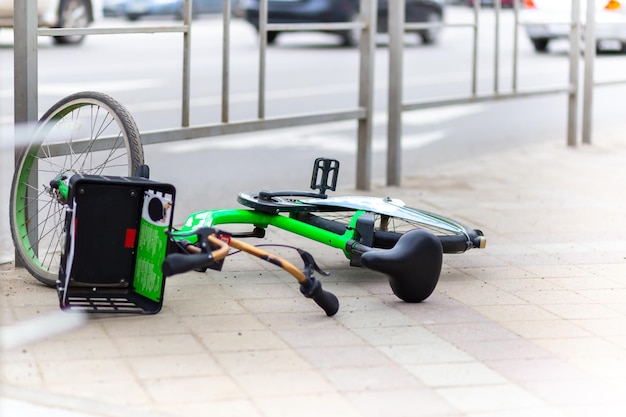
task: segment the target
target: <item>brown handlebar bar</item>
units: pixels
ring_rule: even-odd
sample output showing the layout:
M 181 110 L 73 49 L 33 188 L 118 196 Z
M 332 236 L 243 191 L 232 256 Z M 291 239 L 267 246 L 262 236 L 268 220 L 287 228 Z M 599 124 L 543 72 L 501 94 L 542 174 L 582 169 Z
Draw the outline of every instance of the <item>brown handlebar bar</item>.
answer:
M 283 259 L 261 249 L 237 239 L 231 238 L 229 242 L 225 242 L 214 235 L 209 235 L 208 240 L 218 248 L 211 252 L 214 261 L 219 261 L 223 259 L 227 256 L 230 247 L 237 249 L 257 257 L 280 267 L 292 275 L 300 284 L 305 283 L 307 279 L 303 272 L 290 262 Z M 191 253 L 200 253 L 202 249 L 193 245 L 189 245 L 185 249 Z
M 213 235 L 209 235 L 208 238 L 209 242 L 213 243 L 218 248 L 214 250 L 213 249 L 212 254 L 214 261 L 219 261 L 225 258 L 229 251 L 229 244 L 223 240 L 219 239 Z M 201 251 L 197 248 L 199 253 Z

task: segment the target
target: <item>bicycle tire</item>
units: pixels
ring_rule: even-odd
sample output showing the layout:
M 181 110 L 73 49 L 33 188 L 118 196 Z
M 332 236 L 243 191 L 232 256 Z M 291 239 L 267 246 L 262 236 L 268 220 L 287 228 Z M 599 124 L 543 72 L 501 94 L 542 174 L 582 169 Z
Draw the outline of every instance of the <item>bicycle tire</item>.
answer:
M 47 184 L 61 173 L 132 176 L 143 163 L 144 158 L 139 129 L 131 115 L 123 105 L 108 95 L 100 92 L 85 91 L 70 95 L 57 102 L 39 119 L 32 141 L 23 150 L 17 162 L 12 182 L 10 197 L 10 229 L 17 254 L 30 274 L 45 285 L 55 286 L 57 280 L 60 263 L 65 205 L 58 192 Z
M 434 234 L 441 242 L 444 253 L 461 253 L 473 248 L 483 248 L 486 242 L 480 230 L 472 229 L 458 221 L 438 214 L 405 206 L 401 200 L 386 198 L 356 196 L 321 198 L 310 198 L 307 192 L 285 191 L 268 198 L 260 198 L 261 192 L 243 192 L 238 194 L 238 202 L 253 209 L 270 214 L 287 213 L 295 219 L 322 229 L 341 235 L 349 228 L 354 226 L 353 222 L 357 211 L 373 213 L 374 222 L 371 242 L 365 244 L 374 248 L 391 249 L 402 235 L 413 229 L 422 229 Z
M 486 242 L 480 230 L 472 229 L 455 220 L 428 212 L 406 207 L 407 212 L 419 213 L 436 221 L 431 223 L 421 222 L 404 216 L 392 216 L 375 212 L 371 212 L 374 218 L 372 240 L 366 244 L 374 248 L 387 249 L 393 248 L 401 236 L 412 230 L 425 230 L 436 236 L 442 245 L 443 253 L 461 253 L 473 248 L 483 248 Z M 304 222 L 341 235 L 350 225 L 357 211 L 325 211 L 311 211 L 293 214 L 295 218 Z

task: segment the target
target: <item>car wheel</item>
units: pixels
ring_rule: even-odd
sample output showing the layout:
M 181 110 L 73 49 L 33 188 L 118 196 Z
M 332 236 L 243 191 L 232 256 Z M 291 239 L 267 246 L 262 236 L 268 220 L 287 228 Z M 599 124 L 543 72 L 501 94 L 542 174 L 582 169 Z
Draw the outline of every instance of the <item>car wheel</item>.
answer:
M 359 43 L 361 32 L 361 28 L 356 28 L 351 30 L 341 31 L 340 35 L 342 39 L 342 46 L 347 47 L 355 47 L 359 45 Z M 354 14 L 349 20 L 350 22 L 355 23 L 360 21 L 359 14 Z
M 267 44 L 271 44 L 270 45 L 275 43 L 276 39 L 280 32 L 274 31 L 268 31 L 267 34 Z
M 418 35 L 419 35 L 421 39 L 423 44 L 428 45 L 436 43 L 439 33 L 441 27 L 431 27 L 418 31 Z M 441 14 L 434 12 L 430 12 L 427 19 L 427 23 L 441 23 L 442 19 Z
M 181 1 L 181 4 L 178 12 L 175 16 L 176 21 L 177 20 L 183 20 L 184 18 L 184 1 Z M 198 10 L 198 6 L 195 5 L 195 3 L 192 3 L 191 18 L 192 19 L 193 19 L 197 18 L 199 14 Z
M 130 21 L 137 21 L 141 16 L 140 14 L 128 13 L 130 14 L 126 14 L 126 19 Z
M 58 28 L 86 28 L 90 22 L 90 5 L 88 0 L 62 0 L 60 4 L 59 11 Z M 84 41 L 85 35 L 72 35 L 70 36 L 55 36 L 53 41 L 57 44 L 78 44 Z
M 531 41 L 534 47 L 535 51 L 539 53 L 543 53 L 547 52 L 548 48 L 549 39 L 545 38 L 532 38 Z

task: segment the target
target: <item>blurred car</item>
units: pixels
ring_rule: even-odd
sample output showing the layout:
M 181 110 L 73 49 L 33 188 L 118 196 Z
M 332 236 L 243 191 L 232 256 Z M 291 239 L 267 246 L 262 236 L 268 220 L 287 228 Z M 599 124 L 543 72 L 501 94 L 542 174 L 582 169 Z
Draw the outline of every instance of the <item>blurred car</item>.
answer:
M 515 0 L 501 0 L 501 7 L 506 8 L 513 8 Z M 480 4 L 481 6 L 494 7 L 495 3 L 496 0 L 480 0 Z M 473 7 L 474 5 L 474 0 L 467 0 L 467 2 L 468 6 Z
M 184 6 L 184 0 L 113 0 L 112 5 L 106 13 L 114 13 L 119 16 L 124 16 L 129 20 L 134 21 L 146 16 L 173 16 L 181 20 Z M 203 13 L 218 13 L 222 11 L 223 5 L 223 0 L 193 0 L 192 5 L 192 16 L 196 16 Z
M 37 6 L 38 22 L 40 27 L 61 28 L 83 28 L 88 26 L 102 15 L 102 7 L 101 0 L 37 0 Z M 14 7 L 14 0 L 0 0 L 0 27 L 13 27 Z M 84 39 L 86 35 L 73 35 L 71 36 L 56 36 L 52 38 L 56 44 L 80 44 Z
M 359 15 L 359 0 L 268 0 L 268 22 L 281 24 L 292 23 L 331 23 L 355 21 Z M 406 0 L 405 22 L 442 22 L 444 15 L 444 0 Z M 237 7 L 241 16 L 259 31 L 259 0 L 242 0 Z M 388 29 L 388 0 L 378 0 L 377 32 L 386 33 Z M 340 36 L 343 46 L 355 46 L 358 42 L 359 30 L 328 31 L 324 30 L 322 32 L 332 33 Z M 434 44 L 437 40 L 440 28 L 432 27 L 416 31 L 424 44 Z M 281 31 L 267 31 L 267 43 L 273 44 Z
M 106 17 L 111 17 L 124 16 L 126 7 L 127 0 L 103 0 L 103 15 Z
M 523 0 L 523 8 L 520 13 L 520 20 L 524 25 L 528 36 L 533 45 L 536 52 L 547 52 L 550 41 L 557 39 L 569 39 L 570 25 L 565 22 L 571 21 L 571 0 Z M 626 0 L 595 0 L 595 33 L 598 51 L 608 49 L 616 49 L 626 52 Z M 586 0 L 581 0 L 581 22 L 585 23 L 587 11 Z

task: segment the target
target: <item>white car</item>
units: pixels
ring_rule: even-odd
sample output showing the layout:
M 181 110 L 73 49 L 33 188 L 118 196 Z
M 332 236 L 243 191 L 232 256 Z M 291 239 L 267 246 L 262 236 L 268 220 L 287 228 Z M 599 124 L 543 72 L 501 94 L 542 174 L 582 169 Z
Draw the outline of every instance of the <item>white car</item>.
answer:
M 102 16 L 102 5 L 101 0 L 36 0 L 39 26 L 43 27 L 60 28 L 84 28 Z M 14 5 L 14 0 L 0 0 L 0 27 L 13 27 Z M 54 36 L 54 42 L 58 44 L 76 44 L 81 43 L 84 39 L 85 35 L 76 35 L 72 36 Z
M 521 0 L 523 7 L 520 12 L 520 22 L 523 24 L 536 52 L 547 52 L 550 41 L 556 39 L 568 39 L 570 31 L 571 12 L 572 0 Z M 595 34 L 597 42 L 597 50 L 612 49 L 626 51 L 626 0 L 595 0 Z M 587 12 L 587 4 L 586 0 L 581 0 L 581 20 L 584 28 Z

